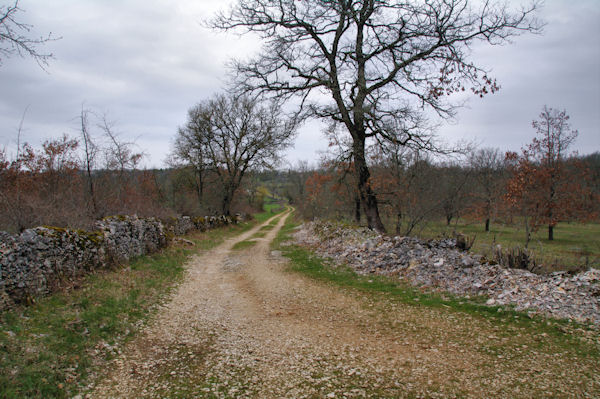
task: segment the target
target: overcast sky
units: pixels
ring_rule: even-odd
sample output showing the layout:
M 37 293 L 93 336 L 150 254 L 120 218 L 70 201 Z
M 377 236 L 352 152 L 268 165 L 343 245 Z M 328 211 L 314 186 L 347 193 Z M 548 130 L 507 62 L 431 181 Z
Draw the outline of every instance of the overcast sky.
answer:
M 213 32 L 200 24 L 227 2 L 206 0 L 20 0 L 21 20 L 34 26 L 32 34 L 40 36 L 49 32 L 62 38 L 43 48 L 55 55 L 45 73 L 32 59 L 12 58 L 4 61 L 0 68 L 0 145 L 14 155 L 17 127 L 25 110 L 23 140 L 37 146 L 45 139 L 67 134 L 77 135 L 77 118 L 82 106 L 107 113 L 124 139 L 135 141 L 147 155 L 145 166 L 162 167 L 177 128 L 185 122 L 188 108 L 220 91 L 227 80 L 225 63 L 230 57 L 248 54 L 259 49 L 259 44 L 253 38 Z M 574 128 L 578 129 L 579 137 L 573 149 L 585 154 L 600 150 L 600 0 L 548 0 L 539 15 L 547 22 L 543 35 L 529 35 L 516 38 L 514 44 L 498 47 L 477 48 L 473 56 L 475 62 L 492 70 L 502 89 L 498 93 L 481 99 L 473 97 L 452 123 L 444 122 L 437 133 L 446 141 L 465 139 L 475 141 L 481 146 L 498 147 L 503 150 L 516 150 L 530 142 L 534 135 L 531 123 L 539 114 L 544 105 L 567 110 Z M 290 163 L 300 159 L 314 161 L 326 147 L 319 123 L 309 123 L 303 127 L 293 148 L 288 151 L 286 158 Z

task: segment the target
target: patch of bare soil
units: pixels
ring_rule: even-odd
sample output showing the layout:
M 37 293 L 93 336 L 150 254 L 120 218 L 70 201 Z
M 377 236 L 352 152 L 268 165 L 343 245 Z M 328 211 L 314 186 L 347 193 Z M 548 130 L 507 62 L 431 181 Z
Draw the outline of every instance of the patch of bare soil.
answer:
M 501 327 L 486 319 L 449 311 L 399 304 L 347 291 L 286 271 L 286 261 L 269 250 L 269 245 L 283 224 L 287 214 L 256 245 L 241 251 L 231 251 L 234 245 L 253 236 L 262 226 L 257 227 L 193 259 L 188 265 L 186 278 L 168 303 L 142 333 L 125 348 L 122 356 L 108 364 L 108 376 L 100 382 L 90 396 L 95 398 L 172 397 L 262 398 L 467 397 L 597 397 L 600 393 L 598 365 L 594 359 L 557 348 L 548 349 L 545 337 L 531 337 L 516 327 Z

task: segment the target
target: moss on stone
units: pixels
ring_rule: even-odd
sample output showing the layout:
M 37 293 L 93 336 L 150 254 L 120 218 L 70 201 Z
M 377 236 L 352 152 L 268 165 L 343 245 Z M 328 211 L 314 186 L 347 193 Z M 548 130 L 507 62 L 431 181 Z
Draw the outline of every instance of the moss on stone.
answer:
M 206 218 L 204 217 L 197 217 L 193 219 L 193 222 L 196 224 L 205 224 L 206 222 Z
M 103 243 L 104 239 L 104 235 L 101 231 L 96 231 L 76 230 L 77 234 L 92 242 L 97 245 L 101 245 Z

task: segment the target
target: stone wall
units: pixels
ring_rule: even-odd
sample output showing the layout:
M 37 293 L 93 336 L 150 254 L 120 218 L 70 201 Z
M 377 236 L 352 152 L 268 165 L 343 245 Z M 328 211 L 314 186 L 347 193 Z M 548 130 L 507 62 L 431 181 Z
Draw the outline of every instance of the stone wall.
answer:
M 115 216 L 115 217 L 106 218 L 96 223 L 96 228 L 102 233 L 103 245 L 106 251 L 105 264 L 120 264 L 126 262 L 135 257 L 154 252 L 167 245 L 167 236 L 163 224 L 159 221 L 153 218 L 149 218 L 143 219 L 135 217 L 131 217 Z
M 241 221 L 246 220 L 249 216 L 240 214 L 237 214 L 233 216 L 208 216 L 192 218 L 188 216 L 182 216 L 184 217 L 162 219 L 161 221 L 168 235 L 184 235 L 193 230 L 204 231 L 231 224 L 236 224 Z
M 202 217 L 193 219 L 185 216 L 162 221 L 152 218 L 139 218 L 135 216 L 117 216 L 106 218 L 96 223 L 97 230 L 92 232 L 51 227 L 39 227 L 28 229 L 16 236 L 0 231 L 0 311 L 17 304 L 25 304 L 33 302 L 36 298 L 57 290 L 66 282 L 96 269 L 126 262 L 135 257 L 154 252 L 168 244 L 169 237 L 185 234 L 195 229 L 202 231 L 240 221 L 241 217 L 237 215 L 233 217 Z

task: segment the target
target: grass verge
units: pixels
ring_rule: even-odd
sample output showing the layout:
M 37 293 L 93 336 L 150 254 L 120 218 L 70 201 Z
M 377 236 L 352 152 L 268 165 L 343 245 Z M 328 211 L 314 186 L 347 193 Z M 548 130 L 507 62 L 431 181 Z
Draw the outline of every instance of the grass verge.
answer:
M 290 270 L 324 282 L 367 295 L 377 302 L 384 303 L 401 303 L 411 306 L 436 308 L 451 312 L 467 314 L 490 321 L 498 328 L 504 329 L 517 327 L 524 330 L 526 335 L 534 337 L 539 336 L 546 337 L 540 344 L 540 349 L 557 346 L 566 351 L 585 357 L 600 358 L 600 333 L 591 326 L 537 316 L 530 316 L 526 313 L 517 311 L 505 306 L 486 306 L 484 297 L 467 299 L 446 293 L 435 293 L 411 286 L 397 279 L 383 276 L 360 276 L 348 267 L 333 266 L 330 262 L 316 255 L 305 248 L 284 242 L 289 240 L 291 233 L 298 223 L 290 216 L 272 244 L 273 248 L 281 250 L 283 255 L 290 259 Z
M 585 269 L 589 267 L 600 267 L 600 224 L 596 223 L 581 224 L 563 222 L 555 226 L 555 239 L 550 242 L 547 238 L 547 229 L 542 228 L 533 234 L 529 247 L 538 261 L 544 265 L 543 269 L 548 272 L 560 270 L 572 270 Z M 521 225 L 514 225 L 492 224 L 489 232 L 485 232 L 483 223 L 462 219 L 448 226 L 443 222 L 432 222 L 416 235 L 426 239 L 452 235 L 453 230 L 476 238 L 472 252 L 482 254 L 489 258 L 493 257 L 494 249 L 498 243 L 504 248 L 523 247 L 525 242 L 525 232 Z
M 241 241 L 232 246 L 232 250 L 243 250 L 251 247 L 257 244 L 257 241 L 251 240 L 252 239 L 248 240 Z
M 182 278 L 186 261 L 193 252 L 209 249 L 218 245 L 229 237 L 251 228 L 255 223 L 244 223 L 239 225 L 226 227 L 203 233 L 198 232 L 187 237 L 196 243 L 195 247 L 172 246 L 152 255 L 140 257 L 126 266 L 115 270 L 99 271 L 82 279 L 76 288 L 41 299 L 37 304 L 5 312 L 0 315 L 0 398 L 70 398 L 94 378 L 106 361 L 119 354 L 122 343 L 131 338 L 144 324 Z

